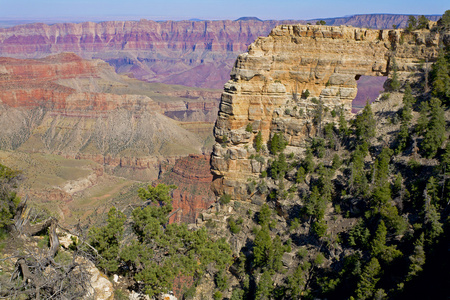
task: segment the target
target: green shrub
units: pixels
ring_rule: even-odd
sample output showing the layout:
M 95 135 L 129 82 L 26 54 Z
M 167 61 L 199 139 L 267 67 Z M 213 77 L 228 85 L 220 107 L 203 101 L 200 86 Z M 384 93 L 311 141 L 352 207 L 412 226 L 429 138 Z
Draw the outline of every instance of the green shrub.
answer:
M 221 300 L 222 298 L 222 292 L 218 291 L 216 291 L 213 295 L 214 300 Z
M 230 203 L 231 199 L 231 195 L 225 194 L 223 194 L 219 199 L 219 203 L 223 205 Z
M 303 90 L 301 97 L 305 99 L 309 97 L 310 95 L 310 93 L 308 89 L 307 88 L 304 92 Z

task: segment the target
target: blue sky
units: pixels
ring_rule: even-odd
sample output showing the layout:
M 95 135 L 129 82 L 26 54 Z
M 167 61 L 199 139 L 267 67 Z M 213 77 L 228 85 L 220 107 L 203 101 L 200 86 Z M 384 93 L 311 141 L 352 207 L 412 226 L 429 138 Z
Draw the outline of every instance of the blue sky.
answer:
M 124 19 L 137 20 L 142 18 L 154 20 L 185 20 L 194 18 L 215 20 L 216 19 L 236 19 L 243 16 L 255 16 L 261 19 L 306 19 L 336 17 L 347 15 L 373 13 L 426 14 L 443 14 L 445 10 L 450 9 L 450 3 L 446 0 L 434 0 L 430 1 L 418 0 L 376 0 L 371 2 L 360 0 L 337 1 L 327 0 L 230 0 L 162 0 L 158 1 L 148 0 L 0 0 L 0 20 L 14 19 L 53 20 L 91 20 L 96 21 L 101 20 Z

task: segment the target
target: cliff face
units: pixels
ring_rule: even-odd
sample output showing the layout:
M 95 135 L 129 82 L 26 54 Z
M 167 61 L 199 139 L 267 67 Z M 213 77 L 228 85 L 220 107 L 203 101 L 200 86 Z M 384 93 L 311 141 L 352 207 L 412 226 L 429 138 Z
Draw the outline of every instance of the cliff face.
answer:
M 213 177 L 210 171 L 210 155 L 194 155 L 190 155 L 179 159 L 174 164 L 173 168 L 164 173 L 158 181 L 158 183 L 173 184 L 178 187 L 172 193 L 173 202 L 172 203 L 174 208 L 172 217 L 170 218 L 170 222 L 179 222 L 194 223 L 199 216 L 199 213 L 210 207 L 215 201 L 214 194 L 211 189 L 211 184 Z
M 223 83 L 227 81 L 230 69 L 237 55 L 247 50 L 247 46 L 260 35 L 265 35 L 275 26 L 282 21 L 207 21 L 193 22 L 189 21 L 171 22 L 158 22 L 142 20 L 138 22 L 133 21 L 92 23 L 88 22 L 77 24 L 70 23 L 50 25 L 40 23 L 34 24 L 22 25 L 0 30 L 0 56 L 8 56 L 20 58 L 39 58 L 53 53 L 66 52 L 73 52 L 85 58 L 100 58 L 109 62 L 121 73 L 130 73 L 137 78 L 152 81 L 181 84 L 191 86 L 222 88 Z
M 170 157 L 177 157 L 191 153 L 200 153 L 202 144 L 197 136 L 182 128 L 173 120 L 163 115 L 164 109 L 150 98 L 144 95 L 117 94 L 105 93 L 101 84 L 110 87 L 114 85 L 126 86 L 127 82 L 117 75 L 112 67 L 100 60 L 86 61 L 73 54 L 60 54 L 43 59 L 35 60 L 21 60 L 9 58 L 1 58 L 0 65 L 0 124 L 4 129 L 0 133 L 0 149 L 5 150 L 16 150 L 56 154 L 71 158 L 87 158 L 107 166 L 112 170 L 117 167 L 148 170 L 143 180 L 156 179 L 159 173 L 160 164 Z
M 276 25 L 305 23 L 308 21 L 295 21 L 291 20 L 275 21 L 242 20 L 234 21 L 200 21 L 158 22 L 142 20 L 140 21 L 114 21 L 97 23 L 87 22 L 77 24 L 71 23 L 48 25 L 40 23 L 23 25 L 0 29 L 0 56 L 8 56 L 18 58 L 41 58 L 48 55 L 63 52 L 73 52 L 86 59 L 100 58 L 114 66 L 117 72 L 127 74 L 143 80 L 192 86 L 223 89 L 223 85 L 229 78 L 229 74 L 237 55 L 246 51 L 248 46 L 259 36 L 266 36 Z M 392 23 L 403 27 L 408 19 L 408 15 L 359 15 L 350 17 L 326 19 L 328 25 L 349 25 L 373 28 L 392 28 Z M 428 16 L 430 20 L 436 20 L 439 16 Z
M 295 25 L 281 25 L 272 30 L 268 37 L 259 38 L 249 47 L 249 51 L 239 56 L 231 73 L 231 79 L 225 86 L 221 101 L 219 115 L 215 127 L 216 144 L 212 156 L 212 170 L 216 177 L 214 184 L 217 193 L 228 193 L 240 199 L 246 195 L 245 184 L 248 178 L 254 178 L 267 168 L 267 150 L 257 154 L 254 145 L 255 137 L 260 130 L 265 144 L 276 131 L 282 133 L 289 143 L 287 152 L 301 153 L 304 149 L 304 142 L 306 138 L 315 136 L 317 129 L 315 118 L 319 110 L 325 121 L 338 123 L 338 118 L 329 112 L 342 109 L 347 118 L 351 118 L 351 102 L 357 94 L 357 80 L 362 75 L 383 76 L 392 76 L 394 63 L 398 69 L 398 75 L 406 77 L 411 71 L 423 72 L 426 59 L 432 61 L 437 57 L 439 39 L 449 42 L 449 33 L 442 37 L 437 32 L 425 30 L 408 34 L 402 30 L 374 30 L 346 27 Z M 257 155 L 262 155 L 262 159 L 253 159 Z

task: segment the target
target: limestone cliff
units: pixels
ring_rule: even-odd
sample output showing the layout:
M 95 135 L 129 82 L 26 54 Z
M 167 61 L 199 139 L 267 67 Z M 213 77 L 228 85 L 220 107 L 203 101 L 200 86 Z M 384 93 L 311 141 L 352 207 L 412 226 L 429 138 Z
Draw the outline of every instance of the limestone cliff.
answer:
M 268 150 L 257 153 L 253 144 L 256 135 L 261 130 L 263 142 L 267 142 L 274 133 L 281 132 L 288 141 L 288 152 L 302 153 L 305 139 L 314 136 L 321 121 L 338 122 L 338 117 L 330 112 L 342 109 L 348 118 L 352 118 L 351 103 L 357 93 L 357 81 L 361 75 L 386 76 L 392 77 L 394 68 L 397 68 L 399 77 L 405 77 L 411 72 L 424 72 L 437 57 L 439 41 L 450 44 L 449 33 L 441 35 L 435 30 L 420 30 L 409 33 L 402 30 L 373 30 L 342 26 L 338 27 L 309 25 L 282 25 L 274 28 L 268 37 L 259 38 L 249 46 L 248 52 L 239 56 L 231 73 L 231 79 L 226 84 L 222 95 L 219 114 L 215 127 L 216 144 L 212 156 L 212 170 L 215 176 L 214 186 L 217 194 L 226 193 L 233 195 L 237 199 L 245 199 L 247 194 L 245 183 L 248 178 L 254 178 L 267 168 Z M 314 119 L 318 110 L 323 111 L 324 119 L 319 121 Z M 260 154 L 262 158 L 254 160 Z

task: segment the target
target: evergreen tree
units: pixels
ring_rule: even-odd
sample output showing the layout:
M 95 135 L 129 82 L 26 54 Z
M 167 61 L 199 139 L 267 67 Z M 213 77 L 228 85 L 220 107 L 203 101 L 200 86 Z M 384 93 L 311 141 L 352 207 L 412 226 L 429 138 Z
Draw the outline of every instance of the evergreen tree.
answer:
M 326 205 L 327 205 L 327 201 L 326 197 L 323 197 L 319 191 L 318 185 L 314 185 L 310 194 L 306 202 L 305 207 L 307 215 L 311 216 L 318 220 L 322 219 L 325 213 Z
M 273 291 L 274 287 L 273 288 L 273 283 L 270 272 L 266 270 L 261 276 L 259 281 L 257 287 L 255 295 L 255 300 L 269 300 Z
M 187 224 L 168 224 L 168 215 L 172 209 L 170 191 L 174 186 L 159 185 L 155 187 L 150 186 L 146 189 L 139 190 L 139 195 L 147 203 L 132 211 L 132 220 L 133 234 L 127 244 L 121 249 L 119 262 L 125 266 L 123 270 L 128 276 L 143 285 L 146 294 L 150 296 L 173 289 L 173 282 L 176 277 L 188 275 L 198 277 L 205 271 L 206 266 L 213 264 L 214 268 L 221 272 L 231 264 L 231 249 L 224 239 L 212 240 L 205 228 L 194 231 L 188 230 Z M 223 278 L 219 280 L 220 274 L 217 282 L 223 283 Z
M 343 107 L 341 107 L 339 111 L 339 134 L 341 138 L 342 139 L 348 135 L 348 124 L 346 119 L 345 116 Z
M 427 127 L 428 127 L 428 113 L 430 109 L 428 102 L 422 102 L 420 105 L 419 118 L 418 118 L 415 131 L 420 135 L 424 135 Z
M 450 29 L 450 10 L 446 10 L 442 17 L 441 18 L 438 22 L 438 24 L 441 30 L 446 30 Z
M 288 291 L 292 299 L 296 299 L 297 300 L 301 299 L 303 290 L 305 285 L 305 279 L 304 270 L 308 268 L 308 265 L 305 269 L 305 266 L 301 264 L 297 267 L 295 271 L 292 275 L 288 277 Z
M 417 27 L 417 29 L 426 29 L 428 25 L 429 21 L 424 15 L 421 15 L 418 19 L 417 24 L 418 22 Z
M 440 49 L 438 54 L 437 61 L 433 64 L 431 76 L 432 80 L 433 89 L 432 94 L 437 97 L 443 100 L 445 104 L 450 104 L 450 66 L 449 61 L 446 57 L 444 50 Z
M 119 254 L 120 242 L 122 238 L 124 230 L 124 224 L 126 220 L 126 216 L 114 207 L 112 207 L 108 213 L 107 225 L 102 227 L 94 227 L 89 231 L 90 243 L 97 250 L 100 255 L 100 260 L 98 265 L 109 273 L 117 272 L 119 266 L 119 262 L 118 258 Z
M 273 255 L 274 250 L 272 244 L 272 240 L 270 236 L 268 226 L 263 226 L 256 235 L 254 242 L 254 246 L 253 250 L 255 265 L 261 267 L 270 267 L 269 263 Z
M 374 239 L 372 240 L 371 247 L 371 252 L 372 256 L 378 256 L 382 253 L 384 252 L 386 241 L 387 229 L 383 220 L 381 220 L 375 233 Z
M 414 17 L 416 16 L 410 15 L 407 22 L 406 30 L 410 32 L 416 29 L 417 25 L 417 19 Z
M 21 172 L 13 170 L 10 168 L 0 164 L 0 232 L 6 230 L 8 226 L 12 223 L 16 210 L 20 200 L 15 191 L 18 186 L 18 184 L 21 180 Z
M 375 287 L 380 278 L 379 277 L 381 270 L 380 264 L 376 258 L 372 258 L 368 264 L 365 267 L 360 277 L 360 279 L 357 285 L 356 295 L 358 300 L 371 299 L 376 290 Z
M 269 149 L 271 154 L 275 155 L 281 152 L 285 149 L 287 145 L 287 141 L 284 138 L 283 134 L 281 133 L 275 133 L 272 137 L 269 144 Z
M 303 183 L 305 181 L 306 173 L 305 169 L 304 169 L 301 165 L 297 171 L 296 176 L 296 183 Z
M 399 80 L 398 79 L 398 66 L 397 66 L 395 58 L 393 56 L 392 61 L 392 71 L 393 71 L 391 79 L 390 86 L 393 91 L 397 91 L 400 87 L 401 85 Z
M 414 250 L 413 254 L 409 257 L 410 263 L 407 278 L 408 281 L 419 274 L 423 269 L 423 267 L 425 263 L 425 257 L 426 259 L 424 248 L 424 234 L 422 233 L 419 238 L 414 244 Z
M 404 106 L 401 115 L 401 120 L 405 122 L 410 122 L 412 118 L 412 105 L 414 104 L 415 100 L 412 94 L 412 90 L 410 84 L 406 82 L 405 86 L 405 90 L 403 96 L 403 102 Z
M 410 139 L 409 124 L 412 118 L 412 105 L 415 101 L 414 97 L 412 96 L 412 92 L 410 84 L 406 82 L 405 87 L 405 91 L 403 97 L 403 102 L 404 106 L 401 112 L 400 119 L 401 117 L 401 123 L 400 130 L 397 137 L 397 141 L 396 154 L 400 153 L 406 148 L 407 144 Z
M 261 207 L 259 212 L 258 215 L 258 224 L 262 226 L 269 225 L 269 224 L 271 220 L 272 211 L 267 204 L 268 203 L 264 203 Z
M 262 139 L 262 135 L 261 131 L 258 131 L 258 133 L 255 138 L 255 148 L 257 152 L 260 152 L 262 149 L 263 144 Z
M 302 164 L 303 167 L 306 173 L 306 174 L 311 173 L 313 172 L 315 168 L 315 164 L 314 163 L 312 151 L 309 149 L 308 149 L 304 160 Z
M 280 153 L 278 157 L 278 159 L 274 160 L 270 168 L 270 174 L 272 178 L 273 179 L 277 179 L 282 180 L 284 177 L 288 169 L 288 165 L 284 153 Z
M 431 113 L 430 111 L 430 117 L 424 137 L 424 140 L 422 141 L 421 148 L 426 156 L 429 158 L 433 157 L 441 146 L 445 138 L 445 127 L 446 123 L 445 118 L 444 111 L 441 106 L 441 101 L 435 97 L 430 100 Z
M 368 182 L 364 168 L 365 164 L 364 159 L 366 155 L 367 151 L 363 145 L 358 145 L 356 149 L 352 154 L 350 169 L 351 174 L 350 179 L 350 187 L 351 191 L 359 195 L 368 195 L 369 190 L 368 186 Z
M 362 113 L 357 115 L 354 121 L 355 133 L 360 143 L 368 142 L 368 141 L 375 136 L 376 122 L 370 104 L 367 102 L 362 112 Z

